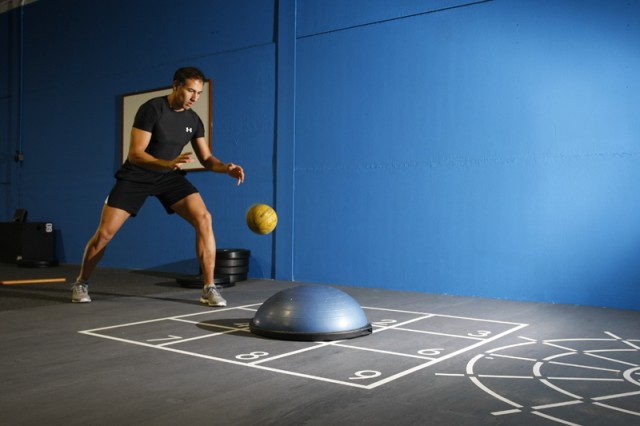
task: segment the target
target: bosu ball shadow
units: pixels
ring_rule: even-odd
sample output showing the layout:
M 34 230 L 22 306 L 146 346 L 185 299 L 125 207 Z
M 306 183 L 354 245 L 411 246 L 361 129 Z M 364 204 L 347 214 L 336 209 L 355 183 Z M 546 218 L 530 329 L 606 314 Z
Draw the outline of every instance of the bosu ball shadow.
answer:
M 360 305 L 349 295 L 344 292 L 329 286 L 319 285 L 303 285 L 281 291 L 273 295 L 260 306 L 250 324 L 251 333 L 265 337 L 286 340 L 309 341 L 324 341 L 349 339 L 372 334 L 372 326 L 368 321 Z

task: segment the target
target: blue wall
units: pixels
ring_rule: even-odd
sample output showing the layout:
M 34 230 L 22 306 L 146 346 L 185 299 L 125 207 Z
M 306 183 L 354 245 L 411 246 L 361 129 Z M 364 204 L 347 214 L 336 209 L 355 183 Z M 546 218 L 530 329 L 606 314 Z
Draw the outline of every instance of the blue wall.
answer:
M 315 23 L 321 1 L 301 10 L 301 21 L 321 33 L 300 38 L 297 60 L 295 277 L 301 279 L 433 292 L 617 306 L 639 307 L 640 237 L 638 182 L 639 111 L 640 29 L 636 23 L 640 13 L 639 3 L 621 2 L 496 1 L 399 19 L 392 9 L 375 24 L 350 27 L 344 21 Z M 332 16 L 356 16 L 353 2 L 333 2 Z
M 388 2 L 380 0 L 189 1 L 181 22 L 171 1 L 101 2 L 42 0 L 24 7 L 24 163 L 20 168 L 7 158 L 18 142 L 15 130 L 16 76 L 0 79 L 0 113 L 9 112 L 11 129 L 2 128 L 1 172 L 11 183 L 1 185 L 3 220 L 17 207 L 27 207 L 31 220 L 53 220 L 60 231 L 60 255 L 67 263 L 78 263 L 86 240 L 96 227 L 101 206 L 119 161 L 121 94 L 165 86 L 175 68 L 189 63 L 202 67 L 214 82 L 214 152 L 223 160 L 241 163 L 248 172 L 246 184 L 238 188 L 227 177 L 199 172 L 190 175 L 211 207 L 219 246 L 252 249 L 252 276 L 415 291 L 640 309 L 640 229 L 639 212 L 640 58 L 640 3 L 624 1 L 580 1 L 494 0 L 468 5 L 458 0 Z M 178 268 L 193 259 L 193 234 L 187 225 L 165 214 L 152 199 L 137 218 L 129 222 L 111 245 L 102 265 L 130 268 Z M 276 234 L 265 237 L 252 235 L 244 225 L 244 210 L 257 201 L 275 204 L 281 218 Z M 18 45 L 18 9 L 0 15 L 0 23 L 11 47 Z M 8 63 L 15 63 L 15 49 L 8 49 Z

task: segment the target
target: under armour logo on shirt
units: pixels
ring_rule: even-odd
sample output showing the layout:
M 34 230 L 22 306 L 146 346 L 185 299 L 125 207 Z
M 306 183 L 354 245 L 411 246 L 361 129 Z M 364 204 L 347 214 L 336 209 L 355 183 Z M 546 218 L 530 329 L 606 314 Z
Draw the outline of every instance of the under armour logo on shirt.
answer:
M 193 129 L 189 127 L 186 127 L 185 129 L 185 133 L 186 132 L 192 133 Z

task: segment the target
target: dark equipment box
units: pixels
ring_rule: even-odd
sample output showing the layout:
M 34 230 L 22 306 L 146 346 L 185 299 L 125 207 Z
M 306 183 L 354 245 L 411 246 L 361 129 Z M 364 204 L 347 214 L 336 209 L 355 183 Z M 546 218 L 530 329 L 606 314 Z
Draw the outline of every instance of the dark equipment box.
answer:
M 15 263 L 21 266 L 57 266 L 58 262 L 56 258 L 55 241 L 55 235 L 53 223 L 49 222 L 0 222 L 0 262 Z

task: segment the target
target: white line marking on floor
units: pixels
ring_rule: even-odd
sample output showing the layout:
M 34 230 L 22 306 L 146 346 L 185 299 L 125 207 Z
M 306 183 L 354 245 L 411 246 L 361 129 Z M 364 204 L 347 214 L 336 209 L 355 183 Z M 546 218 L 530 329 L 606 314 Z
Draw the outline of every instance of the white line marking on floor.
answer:
M 640 413 L 638 412 L 633 411 L 624 409 L 606 404 L 604 404 L 599 402 L 595 402 L 594 405 L 597 405 L 606 408 L 614 410 L 620 412 L 633 415 L 636 416 L 640 416 Z
M 496 416 L 521 413 L 523 411 L 519 409 L 509 409 L 511 410 L 507 410 L 492 412 L 491 414 L 495 416 Z
M 150 342 L 163 341 L 181 339 L 181 337 L 179 336 L 169 335 L 167 336 L 169 337 L 165 338 L 148 339 L 145 341 Z
M 487 387 L 475 377 L 470 377 L 470 379 L 475 385 L 483 390 L 487 393 L 495 398 L 508 404 L 519 409 L 523 408 L 523 406 L 500 395 L 494 392 L 494 391 Z
M 618 373 L 621 371 L 618 369 L 614 369 L 599 367 L 582 365 L 578 364 L 567 363 L 556 361 L 550 361 L 549 364 L 559 365 L 572 367 L 588 369 L 593 370 L 604 371 Z
M 531 407 L 532 409 L 537 410 L 544 410 L 542 409 L 561 407 L 579 404 L 582 404 L 583 402 L 579 400 L 575 400 L 573 401 L 567 401 L 558 403 L 554 403 L 541 405 Z
M 582 426 L 579 424 L 573 423 L 553 416 L 537 411 L 533 411 L 532 414 L 560 423 L 570 426 Z
M 624 397 L 640 395 L 640 391 L 637 391 L 633 392 L 629 392 L 611 395 L 609 395 L 597 397 L 592 398 L 592 400 L 597 401 L 601 401 L 611 399 L 623 398 Z

